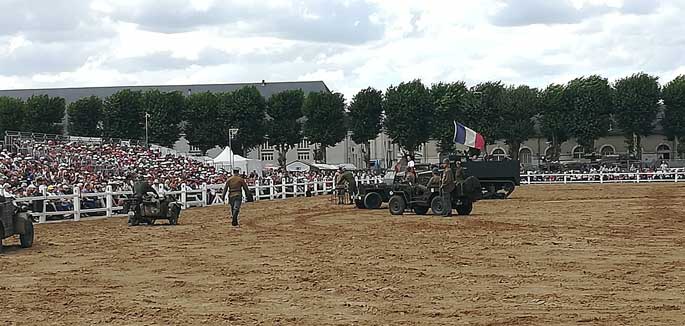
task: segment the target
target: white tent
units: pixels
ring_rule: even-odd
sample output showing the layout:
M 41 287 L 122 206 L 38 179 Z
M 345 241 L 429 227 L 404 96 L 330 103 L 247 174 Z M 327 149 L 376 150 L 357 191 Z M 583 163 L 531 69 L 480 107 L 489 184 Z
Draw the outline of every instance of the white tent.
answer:
M 233 165 L 237 168 L 242 172 L 247 173 L 254 171 L 261 172 L 264 166 L 263 162 L 259 160 L 249 159 L 239 155 L 233 153 L 229 147 L 225 147 L 225 148 L 217 157 L 213 159 L 214 166 L 218 168 L 223 168 L 227 170 L 231 169 L 231 157 L 233 157 Z

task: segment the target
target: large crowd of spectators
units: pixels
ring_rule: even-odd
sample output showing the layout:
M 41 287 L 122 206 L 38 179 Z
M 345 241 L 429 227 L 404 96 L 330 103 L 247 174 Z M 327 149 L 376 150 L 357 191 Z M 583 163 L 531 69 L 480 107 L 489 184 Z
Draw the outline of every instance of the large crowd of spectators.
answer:
M 138 145 L 22 140 L 14 150 L 2 149 L 0 153 L 0 189 L 6 197 L 30 197 L 44 194 L 53 195 L 71 194 L 77 186 L 81 193 L 102 193 L 110 185 L 113 191 L 130 190 L 134 177 L 143 177 L 159 191 L 178 191 L 184 186 L 189 190 L 198 189 L 204 184 L 223 184 L 229 175 L 228 171 L 218 170 L 213 166 L 189 157 L 170 154 L 163 155 L 158 151 Z M 250 185 L 289 184 L 296 182 L 329 180 L 333 178 L 335 171 L 300 172 L 288 172 L 277 169 L 246 172 L 242 175 Z M 356 172 L 358 178 L 367 178 L 371 176 L 365 172 Z
M 640 166 L 633 164 L 629 166 L 607 165 L 593 166 L 588 164 L 577 168 L 560 171 L 554 171 L 541 169 L 522 171 L 522 181 L 541 182 L 580 181 L 628 181 L 647 180 L 672 180 L 676 178 L 685 179 L 685 168 L 670 167 L 666 161 L 661 161 L 658 165 L 650 166 Z

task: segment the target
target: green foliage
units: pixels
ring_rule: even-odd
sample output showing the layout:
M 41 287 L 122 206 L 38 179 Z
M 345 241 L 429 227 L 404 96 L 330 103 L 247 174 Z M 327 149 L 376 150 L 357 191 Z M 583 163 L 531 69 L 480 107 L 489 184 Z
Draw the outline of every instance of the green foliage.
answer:
M 680 75 L 663 87 L 662 96 L 664 107 L 664 118 L 662 122 L 666 134 L 670 139 L 677 138 L 682 146 L 685 142 L 685 75 Z
M 385 130 L 390 137 L 397 144 L 402 148 L 412 154 L 423 144 L 428 142 L 432 129 L 434 107 L 430 92 L 419 79 L 406 83 L 401 83 L 397 86 L 392 86 L 387 89 L 384 99 L 383 106 L 385 114 L 384 126 Z
M 538 114 L 540 106 L 539 93 L 537 89 L 522 85 L 517 87 L 512 86 L 505 88 L 504 99 L 504 105 L 502 106 L 500 118 L 501 120 L 499 133 L 501 138 L 504 139 L 509 148 L 509 155 L 513 160 L 518 160 L 519 149 L 522 143 L 535 134 L 534 118 Z
M 347 127 L 345 124 L 345 101 L 343 95 L 339 93 L 317 92 L 312 92 L 307 95 L 303 107 L 303 113 L 306 118 L 303 127 L 303 133 L 311 142 L 320 144 L 318 159 L 325 161 L 326 147 L 335 145 L 346 137 Z
M 269 140 L 269 144 L 275 146 L 279 153 L 278 161 L 280 166 L 285 169 L 287 152 L 298 144 L 302 139 L 302 127 L 300 120 L 303 116 L 302 108 L 304 101 L 304 94 L 302 90 L 288 90 L 272 95 L 269 99 L 267 105 L 267 112 L 269 119 L 266 123 L 266 127 Z
M 463 118 L 458 119 L 461 123 L 478 132 L 483 135 L 486 144 L 493 144 L 498 139 L 502 139 L 500 129 L 502 122 L 501 115 L 503 110 L 505 91 L 504 86 L 499 82 L 488 82 L 479 84 L 474 87 L 466 94 L 463 109 Z
M 47 95 L 33 95 L 26 102 L 26 109 L 24 119 L 24 130 L 38 133 L 53 134 L 58 134 L 62 133 L 63 120 L 65 112 L 65 102 L 64 98 L 58 97 L 50 97 Z
M 564 97 L 565 85 L 551 84 L 540 94 L 540 124 L 542 134 L 551 142 L 554 150 L 554 156 L 548 159 L 554 160 L 558 160 L 560 155 L 560 150 L 561 144 L 568 140 L 570 136 L 570 121 L 572 117 L 568 107 L 564 101 Z
M 454 121 L 465 123 L 463 114 L 467 99 L 468 89 L 463 81 L 446 84 L 444 83 L 434 84 L 431 88 L 431 97 L 435 110 L 434 112 L 433 125 L 431 137 L 437 141 L 438 150 L 442 153 L 447 153 L 455 151 L 454 134 Z
M 383 109 L 382 105 L 383 97 L 382 91 L 369 87 L 358 92 L 353 98 L 349 108 L 349 112 L 347 117 L 352 134 L 351 138 L 355 143 L 363 145 L 363 150 L 364 160 L 368 166 L 370 163 L 370 149 L 369 142 L 377 137 L 382 128 L 382 117 Z
M 142 93 L 139 91 L 133 91 L 126 89 L 111 95 L 104 100 L 103 111 L 103 135 L 110 138 L 133 139 L 143 139 L 145 134 L 144 118 L 144 113 L 142 109 Z
M 246 152 L 264 143 L 266 131 L 265 121 L 266 105 L 265 100 L 255 86 L 251 86 L 241 88 L 229 94 L 223 94 L 220 98 L 220 111 L 224 119 L 224 138 L 226 145 L 228 141 L 228 128 L 235 128 L 239 129 L 237 134 L 231 142 L 232 150 L 239 155 L 245 155 Z
M 652 132 L 658 111 L 661 92 L 658 82 L 658 77 L 654 77 L 643 73 L 639 73 L 628 77 L 620 79 L 615 83 L 614 90 L 614 101 L 615 117 L 619 128 L 625 133 L 631 152 L 641 158 L 640 143 L 640 136 L 647 136 Z
M 167 147 L 173 147 L 174 143 L 180 138 L 180 125 L 182 118 L 185 104 L 182 92 L 167 92 L 163 93 L 158 90 L 147 90 L 142 95 L 142 114 L 149 113 L 148 124 L 148 131 L 149 143 L 158 144 Z
M 26 104 L 20 98 L 4 97 L 0 97 L 0 139 L 4 139 L 5 133 L 7 131 L 24 131 L 24 117 L 26 109 Z
M 103 103 L 101 99 L 95 96 L 90 96 L 78 100 L 69 104 L 68 109 L 68 126 L 69 134 L 74 136 L 97 137 L 101 136 L 101 131 L 100 124 L 102 117 L 103 107 Z
M 219 116 L 219 99 L 215 93 L 208 92 L 202 93 L 195 93 L 186 98 L 184 117 L 186 121 L 185 130 L 186 138 L 191 146 L 197 146 L 204 156 L 206 151 L 216 146 L 225 142 L 223 135 L 223 123 Z
M 571 112 L 570 127 L 571 135 L 575 137 L 580 145 L 584 147 L 586 152 L 594 152 L 594 141 L 599 138 L 604 136 L 608 133 L 612 103 L 612 91 L 607 79 L 596 75 L 578 78 L 573 80 L 568 83 L 564 93 L 564 102 Z

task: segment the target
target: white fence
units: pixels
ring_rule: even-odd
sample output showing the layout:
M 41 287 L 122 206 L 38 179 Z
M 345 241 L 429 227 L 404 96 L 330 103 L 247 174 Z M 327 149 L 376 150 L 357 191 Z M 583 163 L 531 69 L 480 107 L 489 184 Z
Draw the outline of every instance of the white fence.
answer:
M 40 196 L 16 198 L 15 203 L 29 203 L 29 211 L 32 216 L 38 217 L 38 223 L 46 223 L 50 216 L 68 216 L 69 220 L 78 221 L 84 219 L 83 215 L 97 214 L 102 218 L 125 215 L 122 206 L 118 206 L 117 199 L 133 195 L 131 191 L 113 191 L 112 186 L 107 186 L 106 191 L 98 193 L 85 193 L 75 186 L 72 194 L 64 195 L 51 195 L 46 192 Z M 269 183 L 248 186 L 255 201 L 285 199 L 289 197 L 314 196 L 331 194 L 335 188 L 334 180 L 328 179 L 313 181 L 302 180 L 289 183 L 275 184 L 268 178 Z M 221 205 L 225 202 L 221 196 L 224 184 L 204 184 L 198 189 L 192 189 L 183 184 L 180 191 L 173 191 L 161 192 L 162 195 L 174 195 L 184 210 L 191 207 L 201 207 L 217 205 Z M 374 184 L 383 182 L 381 177 L 369 177 L 357 181 L 362 184 Z M 84 202 L 91 202 L 97 208 L 82 208 Z M 0 187 L 0 195 L 4 194 Z
M 685 172 L 680 171 L 676 172 L 659 172 L 639 173 L 593 173 L 571 174 L 527 174 L 521 175 L 521 184 L 568 184 L 591 183 L 603 184 L 606 183 L 654 183 L 667 182 L 672 183 L 685 181 Z

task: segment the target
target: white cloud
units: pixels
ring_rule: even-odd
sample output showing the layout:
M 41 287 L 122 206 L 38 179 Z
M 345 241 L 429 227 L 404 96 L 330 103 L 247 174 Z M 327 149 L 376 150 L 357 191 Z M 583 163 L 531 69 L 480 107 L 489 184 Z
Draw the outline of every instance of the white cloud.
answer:
M 681 23 L 685 12 L 685 1 L 598 0 L 493 0 L 473 1 L 409 0 L 269 1 L 169 0 L 159 7 L 159 2 L 147 0 L 104 0 L 59 2 L 42 0 L 24 1 L 8 0 L 0 2 L 0 85 L 6 88 L 89 86 L 145 84 L 238 82 L 268 80 L 277 81 L 322 79 L 331 89 L 343 92 L 349 99 L 358 90 L 370 86 L 380 89 L 419 77 L 427 84 L 442 81 L 463 80 L 470 84 L 491 80 L 542 87 L 551 82 L 564 82 L 583 75 L 600 74 L 612 79 L 643 71 L 660 76 L 663 83 L 685 72 L 685 24 Z

